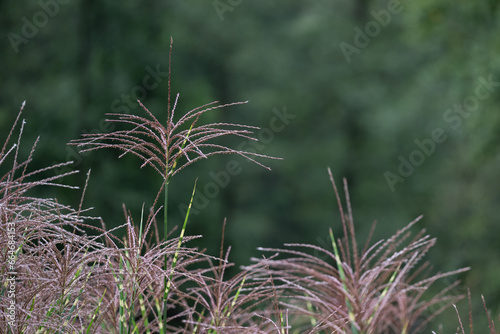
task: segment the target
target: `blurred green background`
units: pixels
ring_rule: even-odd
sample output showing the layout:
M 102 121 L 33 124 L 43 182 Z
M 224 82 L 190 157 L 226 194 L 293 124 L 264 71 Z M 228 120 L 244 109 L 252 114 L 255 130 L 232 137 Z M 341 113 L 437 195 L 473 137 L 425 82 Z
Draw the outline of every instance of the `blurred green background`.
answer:
M 340 236 L 341 227 L 332 187 L 328 180 L 327 166 L 331 166 L 338 185 L 347 177 L 360 243 L 376 219 L 376 239 L 387 237 L 422 213 L 425 217 L 418 225 L 439 240 L 428 257 L 437 272 L 472 266 L 472 270 L 460 277 L 464 284 L 451 293 L 464 293 L 469 286 L 472 292 L 476 332 L 487 332 L 487 322 L 479 297 L 483 293 L 495 319 L 500 310 L 500 190 L 500 4 L 499 0 L 462 0 L 380 1 L 376 0 L 294 1 L 287 2 L 264 0 L 167 1 L 53 0 L 29 1 L 0 0 L 1 61 L 0 132 L 4 140 L 23 100 L 28 100 L 23 116 L 27 121 L 23 138 L 25 157 L 36 137 L 41 134 L 32 169 L 68 160 L 76 161 L 71 167 L 83 172 L 63 181 L 82 186 L 87 169 L 93 168 L 85 203 L 111 227 L 124 223 L 122 202 L 139 221 L 141 204 L 151 205 L 162 180 L 150 169 L 138 170 L 140 162 L 132 157 L 117 159 L 118 153 L 110 150 L 86 154 L 64 144 L 86 132 L 110 130 L 103 121 L 107 112 L 142 113 L 135 100 L 139 99 L 160 119 L 166 114 L 169 39 L 173 36 L 172 94 L 180 93 L 177 115 L 214 100 L 224 103 L 249 100 L 248 104 L 209 113 L 203 121 L 250 124 L 263 128 L 255 134 L 263 142 L 254 146 L 239 140 L 225 143 L 234 147 L 241 145 L 262 154 L 279 156 L 285 160 L 259 160 L 272 168 L 270 172 L 236 156 L 219 156 L 190 166 L 171 181 L 170 225 L 180 224 L 196 177 L 199 189 L 187 234 L 203 234 L 197 245 L 218 255 L 223 220 L 227 216 L 226 244 L 232 246 L 231 259 L 239 265 L 248 263 L 251 256 L 260 256 L 257 246 L 277 247 L 286 242 L 312 243 L 328 247 L 327 231 L 331 225 Z M 426 328 L 425 333 L 443 326 L 445 334 L 457 328 L 456 316 L 451 308 Z M 43 196 L 56 196 L 67 204 L 78 205 L 80 192 L 43 188 Z M 230 163 L 239 167 L 228 179 L 222 176 Z M 468 304 L 463 300 L 459 307 L 466 322 Z

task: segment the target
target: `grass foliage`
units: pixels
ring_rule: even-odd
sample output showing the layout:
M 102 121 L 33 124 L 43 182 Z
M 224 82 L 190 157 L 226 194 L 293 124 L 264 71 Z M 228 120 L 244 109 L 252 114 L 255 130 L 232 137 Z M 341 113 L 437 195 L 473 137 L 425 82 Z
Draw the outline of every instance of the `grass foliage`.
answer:
M 117 149 L 138 156 L 142 161 L 141 167 L 149 166 L 159 173 L 163 181 L 152 207 L 141 211 L 139 220 L 124 207 L 124 224 L 109 230 L 100 219 L 91 216 L 82 205 L 90 170 L 82 192 L 82 200 L 78 208 L 62 205 L 57 199 L 32 197 L 29 191 L 36 187 L 55 187 L 78 188 L 58 181 L 77 170 L 50 177 L 43 176 L 72 163 L 68 162 L 33 171 L 29 167 L 38 139 L 34 144 L 28 157 L 22 160 L 19 151 L 25 121 L 20 121 L 24 103 L 0 153 L 0 167 L 7 172 L 0 178 L 0 333 L 312 333 L 412 333 L 421 331 L 430 319 L 463 297 L 450 292 L 458 281 L 431 295 L 429 287 L 443 278 L 458 274 L 468 269 L 432 274 L 423 258 L 436 241 L 422 231 L 413 236 L 411 231 L 420 218 L 397 231 L 390 238 L 372 243 L 368 239 L 362 248 L 358 246 L 347 184 L 344 179 L 345 205 L 341 200 L 330 170 L 330 179 L 338 201 L 344 237 L 336 239 L 330 228 L 331 248 L 307 244 L 287 244 L 281 249 L 260 248 L 262 255 L 232 277 L 228 277 L 230 247 L 225 248 L 223 235 L 218 257 L 210 255 L 195 248 L 197 236 L 185 236 L 190 209 L 179 232 L 168 229 L 168 184 L 173 176 L 190 164 L 216 154 L 237 154 L 265 167 L 257 158 L 276 158 L 237 150 L 218 144 L 217 138 L 230 135 L 253 140 L 252 133 L 257 127 L 237 124 L 216 123 L 199 125 L 202 114 L 239 103 L 221 105 L 214 102 L 189 111 L 176 120 L 174 115 L 179 94 L 170 108 L 170 76 L 168 107 L 162 122 L 144 106 L 141 115 L 109 114 L 109 122 L 116 124 L 116 130 L 110 133 L 88 134 L 70 143 L 89 151 L 104 148 Z M 123 240 L 114 236 L 119 229 L 125 232 Z M 163 213 L 163 227 L 158 222 L 159 213 Z M 489 320 L 491 333 L 495 333 L 493 321 Z M 15 297 L 15 309 L 10 308 L 12 297 Z M 189 209 L 196 192 L 195 182 Z

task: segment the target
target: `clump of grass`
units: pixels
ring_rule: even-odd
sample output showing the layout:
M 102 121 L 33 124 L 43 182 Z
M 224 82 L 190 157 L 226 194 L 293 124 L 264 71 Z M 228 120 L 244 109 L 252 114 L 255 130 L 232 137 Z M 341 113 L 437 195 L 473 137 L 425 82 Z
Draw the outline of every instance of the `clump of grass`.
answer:
M 330 170 L 328 172 L 338 201 L 344 234 L 343 240 L 336 240 L 330 228 L 332 250 L 309 244 L 285 244 L 289 248 L 281 249 L 260 248 L 261 250 L 281 253 L 289 256 L 269 259 L 255 259 L 259 263 L 267 265 L 274 281 L 283 283 L 282 306 L 288 308 L 293 315 L 293 323 L 301 331 L 310 331 L 316 333 L 408 333 L 412 331 L 418 332 L 430 319 L 443 310 L 444 306 L 463 297 L 451 295 L 447 293 L 457 283 L 447 287 L 440 293 L 428 299 L 423 298 L 424 294 L 433 283 L 440 279 L 466 271 L 468 268 L 429 276 L 425 271 L 427 264 L 418 263 L 435 243 L 435 239 L 428 237 L 423 230 L 411 239 L 410 228 L 417 223 L 421 216 L 403 228 L 387 240 L 381 240 L 370 246 L 368 241 L 360 253 L 358 249 L 351 206 L 346 181 L 344 180 L 347 205 L 347 213 L 344 210 Z M 423 321 L 416 322 L 426 311 L 437 304 L 437 309 Z M 313 250 L 325 257 L 309 254 L 306 250 Z
M 24 102 L 0 153 L 0 169 L 9 161 L 13 164 L 0 179 L 0 243 L 2 247 L 0 253 L 0 275 L 1 279 L 0 294 L 0 322 L 3 332 L 29 333 L 51 331 L 64 331 L 78 326 L 74 321 L 94 312 L 96 304 L 83 302 L 86 290 L 93 287 L 89 281 L 93 267 L 102 257 L 102 245 L 83 234 L 78 234 L 85 225 L 84 221 L 92 218 L 84 215 L 85 210 L 72 208 L 62 204 L 52 198 L 39 198 L 30 196 L 29 191 L 35 187 L 52 186 L 75 188 L 57 183 L 58 179 L 76 172 L 69 172 L 58 176 L 36 178 L 44 173 L 68 164 L 64 163 L 29 172 L 29 167 L 38 139 L 35 142 L 27 159 L 19 163 L 19 149 L 25 121 L 21 123 L 17 143 L 10 145 L 10 140 L 17 128 L 24 105 Z M 16 307 L 12 313 L 7 311 L 14 297 L 16 302 Z
M 253 158 L 276 158 L 229 148 L 212 141 L 222 136 L 236 136 L 254 140 L 251 136 L 256 127 L 228 123 L 197 124 L 205 112 L 241 103 L 219 105 L 215 102 L 190 110 L 176 121 L 174 117 L 178 96 L 170 109 L 170 78 L 169 74 L 168 106 L 164 121 L 160 122 L 141 102 L 145 115 L 109 114 L 109 121 L 121 128 L 109 133 L 85 135 L 71 144 L 87 147 L 87 151 L 110 147 L 142 158 L 142 167 L 148 165 L 160 174 L 162 182 L 152 206 L 146 213 L 144 207 L 137 223 L 124 205 L 125 223 L 113 229 L 107 229 L 103 221 L 100 228 L 91 224 L 93 218 L 83 206 L 84 193 L 90 176 L 89 171 L 78 208 L 67 206 L 52 198 L 32 197 L 29 192 L 36 187 L 54 186 L 78 189 L 58 182 L 77 170 L 49 177 L 42 176 L 72 163 L 67 162 L 32 171 L 29 168 L 38 138 L 25 161 L 20 162 L 19 149 L 25 122 L 21 123 L 16 144 L 10 142 L 17 130 L 24 103 L 0 152 L 0 168 L 7 170 L 0 180 L 0 333 L 208 333 L 352 333 L 356 334 L 417 332 L 433 317 L 449 305 L 463 297 L 449 294 L 458 281 L 432 296 L 426 296 L 430 286 L 440 279 L 463 272 L 469 268 L 430 275 L 422 258 L 436 242 L 422 231 L 412 238 L 410 230 L 421 217 L 399 230 L 390 238 L 370 245 L 370 236 L 361 252 L 358 248 L 347 184 L 344 180 L 347 208 L 345 212 L 330 170 L 329 174 L 339 206 L 344 238 L 338 241 L 330 229 L 331 249 L 305 244 L 286 244 L 284 249 L 260 248 L 273 255 L 254 260 L 255 264 L 242 268 L 234 277 L 227 277 L 230 247 L 225 248 L 223 232 L 219 257 L 210 256 L 187 244 L 202 236 L 186 236 L 185 232 L 196 187 L 195 183 L 186 215 L 178 237 L 171 237 L 175 229 L 168 231 L 168 185 L 174 175 L 197 160 L 218 154 L 237 154 L 267 168 Z M 15 279 L 15 318 L 9 311 L 13 274 Z M 157 216 L 163 210 L 163 237 L 159 232 Z M 125 238 L 119 239 L 113 233 L 120 229 L 125 229 Z M 488 318 L 491 333 L 495 333 L 493 321 Z M 163 192 L 163 205 L 158 205 Z M 432 308 L 432 314 L 424 313 Z
M 44 186 L 59 186 L 78 189 L 55 182 L 63 177 L 79 171 L 74 171 L 33 181 L 34 177 L 72 163 L 59 164 L 32 172 L 27 170 L 36 146 L 36 142 L 27 160 L 19 163 L 19 150 L 24 121 L 20 128 L 17 143 L 6 149 L 21 117 L 22 108 L 0 153 L 0 168 L 12 157 L 12 166 L 0 180 L 0 239 L 2 264 L 0 268 L 1 281 L 0 292 L 0 333 L 150 333 L 181 332 L 177 326 L 167 323 L 162 307 L 167 299 L 167 310 L 184 308 L 186 295 L 181 289 L 185 283 L 200 281 L 205 270 L 194 266 L 211 258 L 184 244 L 200 236 L 184 236 L 188 215 L 179 237 L 162 241 L 158 234 L 156 217 L 160 209 L 151 209 L 145 223 L 143 213 L 139 225 L 134 224 L 131 214 L 124 208 L 126 223 L 108 231 L 102 221 L 102 228 L 93 227 L 86 221 L 97 218 L 85 215 L 88 210 L 82 210 L 83 196 L 78 210 L 64 205 L 53 199 L 32 197 L 27 194 L 32 188 Z M 11 324 L 8 310 L 10 301 L 6 296 L 10 291 L 9 282 L 15 272 L 15 321 Z M 169 316 L 169 321 L 188 318 L 191 311 L 187 309 L 183 312 Z M 124 240 L 117 239 L 112 233 L 123 227 L 126 231 Z M 94 235 L 87 235 L 86 230 L 92 230 Z M 168 299 L 164 295 L 168 285 Z

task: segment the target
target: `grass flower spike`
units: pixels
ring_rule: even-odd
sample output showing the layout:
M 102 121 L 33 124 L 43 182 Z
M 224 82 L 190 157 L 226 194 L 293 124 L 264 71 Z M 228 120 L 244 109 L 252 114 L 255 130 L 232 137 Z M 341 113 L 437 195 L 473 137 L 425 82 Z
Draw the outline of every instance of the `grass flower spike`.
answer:
M 143 161 L 141 168 L 148 165 L 158 172 L 164 180 L 158 196 L 164 188 L 165 196 L 165 229 L 164 234 L 166 240 L 167 234 L 167 216 L 168 184 L 173 175 L 198 160 L 217 154 L 237 154 L 265 168 L 270 169 L 253 158 L 280 159 L 271 156 L 230 148 L 214 142 L 215 139 L 226 136 L 236 136 L 251 140 L 258 140 L 250 135 L 259 127 L 228 123 L 214 123 L 202 125 L 198 124 L 199 118 L 207 112 L 222 108 L 247 103 L 239 102 L 227 104 L 220 104 L 216 101 L 191 110 L 175 121 L 174 116 L 179 96 L 177 94 L 173 107 L 170 109 L 171 83 L 171 63 L 172 43 L 171 39 L 169 63 L 168 96 L 168 105 L 165 124 L 160 121 L 139 101 L 138 102 L 145 112 L 145 116 L 115 113 L 109 113 L 107 122 L 128 126 L 128 129 L 118 130 L 110 133 L 82 134 L 83 138 L 71 141 L 70 145 L 85 147 L 81 152 L 91 151 L 103 148 L 114 148 L 123 151 L 120 157 L 128 153 L 136 155 Z M 185 162 L 181 165 L 177 164 L 183 158 Z
M 170 109 L 171 81 L 170 76 L 171 70 L 169 61 L 169 72 L 168 107 L 165 124 L 160 121 L 139 101 L 138 102 L 145 112 L 145 116 L 116 113 L 108 113 L 108 122 L 125 124 L 131 128 L 124 130 L 118 130 L 110 133 L 84 134 L 82 139 L 74 140 L 69 144 L 81 147 L 88 146 L 82 152 L 90 151 L 102 148 L 115 148 L 123 151 L 121 157 L 129 152 L 137 156 L 143 161 L 142 167 L 149 165 L 161 175 L 167 183 L 177 172 L 200 159 L 217 154 L 237 154 L 269 170 L 269 168 L 252 158 L 259 157 L 273 159 L 277 158 L 252 152 L 233 149 L 213 142 L 217 138 L 230 135 L 256 141 L 251 135 L 258 127 L 246 125 L 227 123 L 214 123 L 202 125 L 198 124 L 200 116 L 210 111 L 231 106 L 248 103 L 246 101 L 227 104 L 220 104 L 216 101 L 201 106 L 191 110 L 175 121 L 174 116 L 179 96 L 177 93 L 173 107 Z M 180 167 L 178 163 L 182 157 L 186 160 Z

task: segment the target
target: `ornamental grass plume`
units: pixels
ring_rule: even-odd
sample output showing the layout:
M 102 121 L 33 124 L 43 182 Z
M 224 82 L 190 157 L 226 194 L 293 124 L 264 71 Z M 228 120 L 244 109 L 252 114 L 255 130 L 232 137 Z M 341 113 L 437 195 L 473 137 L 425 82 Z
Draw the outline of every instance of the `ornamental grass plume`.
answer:
M 344 186 L 348 212 L 344 212 L 342 204 L 330 170 L 328 170 L 338 203 L 344 235 L 343 240 L 336 240 L 330 228 L 330 235 L 333 251 L 318 246 L 306 244 L 285 244 L 289 248 L 281 249 L 259 248 L 264 251 L 277 252 L 288 256 L 254 260 L 267 265 L 276 285 L 280 282 L 284 287 L 280 305 L 289 309 L 292 326 L 303 332 L 310 331 L 316 333 L 350 333 L 354 334 L 379 333 L 403 333 L 418 332 L 429 320 L 442 311 L 453 302 L 464 297 L 448 293 L 458 282 L 451 284 L 439 293 L 426 300 L 424 294 L 434 282 L 440 279 L 463 272 L 469 268 L 429 276 L 427 270 L 428 263 L 419 264 L 423 257 L 435 243 L 436 239 L 425 235 L 424 229 L 410 240 L 410 228 L 419 221 L 420 217 L 398 231 L 391 237 L 369 246 L 369 238 L 361 253 L 358 249 L 351 206 L 346 180 Z M 424 312 L 432 308 L 432 313 L 427 316 Z M 316 255 L 309 255 L 308 251 L 315 251 Z
M 199 252 L 193 248 L 185 247 L 183 244 L 201 236 L 187 236 L 181 241 L 177 238 L 172 238 L 155 244 L 151 243 L 155 223 L 154 214 L 152 219 L 135 225 L 130 213 L 124 207 L 126 223 L 118 228 L 124 227 L 127 231 L 124 240 L 119 240 L 110 233 L 115 229 L 110 230 L 104 235 L 106 247 L 105 263 L 106 271 L 102 273 L 99 288 L 93 293 L 101 298 L 101 307 L 97 323 L 104 333 L 176 333 L 180 331 L 178 324 L 188 316 L 189 311 L 179 311 L 184 304 L 183 289 L 185 285 L 197 280 L 202 271 L 197 264 L 205 260 L 206 255 Z M 162 310 L 165 289 L 163 277 L 167 277 L 172 287 L 168 296 L 168 310 L 174 310 L 174 314 L 169 314 L 168 324 Z M 165 256 L 168 260 L 167 269 L 163 269 Z
M 85 302 L 87 288 L 93 289 L 89 279 L 92 274 L 92 265 L 100 261 L 102 257 L 102 246 L 96 240 L 86 236 L 82 229 L 89 226 L 84 222 L 92 217 L 84 216 L 86 211 L 81 208 L 75 209 L 60 203 L 55 198 L 40 198 L 30 195 L 31 189 L 43 186 L 53 186 L 71 188 L 78 188 L 57 183 L 60 178 L 78 172 L 74 171 L 49 177 L 40 176 L 72 162 L 58 164 L 30 172 L 29 165 L 38 142 L 37 138 L 26 160 L 20 162 L 20 147 L 25 121 L 21 121 L 17 142 L 11 145 L 10 141 L 17 128 L 25 104 L 24 102 L 0 152 L 0 169 L 8 168 L 0 179 L 0 333 L 65 332 L 80 329 L 77 319 L 83 319 L 95 311 L 95 304 Z M 6 166 L 11 160 L 12 166 Z
M 224 230 L 226 222 L 224 219 L 224 224 L 219 258 L 214 264 L 214 259 L 207 257 L 208 269 L 198 275 L 195 286 L 188 289 L 184 297 L 185 304 L 184 309 L 190 313 L 186 321 L 186 327 L 184 332 L 191 333 L 225 334 L 234 333 L 272 333 L 275 327 L 269 316 L 275 315 L 272 305 L 272 301 L 277 301 L 276 292 L 272 282 L 272 277 L 268 276 L 263 279 L 261 273 L 268 273 L 265 265 L 259 263 L 243 268 L 235 275 L 229 278 L 226 277 L 226 270 L 233 265 L 228 260 L 231 247 L 228 247 L 224 256 Z
M 73 140 L 69 144 L 81 147 L 89 147 L 80 152 L 86 152 L 103 148 L 113 148 L 123 151 L 120 157 L 128 153 L 136 155 L 143 161 L 141 168 L 147 165 L 151 166 L 164 180 L 159 193 L 165 188 L 165 212 L 167 212 L 168 184 L 171 178 L 182 169 L 199 160 L 218 154 L 234 154 L 239 155 L 267 169 L 270 168 L 253 159 L 256 157 L 274 159 L 280 159 L 274 157 L 228 147 L 214 142 L 215 139 L 226 136 L 234 136 L 256 141 L 251 135 L 258 127 L 246 125 L 229 123 L 213 123 L 202 125 L 197 124 L 201 116 L 209 111 L 247 103 L 247 101 L 224 104 L 220 104 L 216 101 L 200 106 L 189 111 L 175 121 L 174 117 L 179 96 L 177 93 L 172 109 L 170 105 L 171 95 L 171 69 L 172 47 L 173 40 L 171 38 L 169 62 L 168 91 L 168 101 L 167 112 L 163 123 L 156 118 L 139 100 L 138 102 L 145 114 L 144 116 L 120 113 L 108 113 L 107 122 L 124 125 L 130 129 L 118 130 L 109 133 L 83 134 L 81 139 Z M 184 159 L 183 163 L 178 165 L 180 159 Z M 168 234 L 165 230 L 165 240 Z M 167 227 L 165 214 L 165 228 Z

